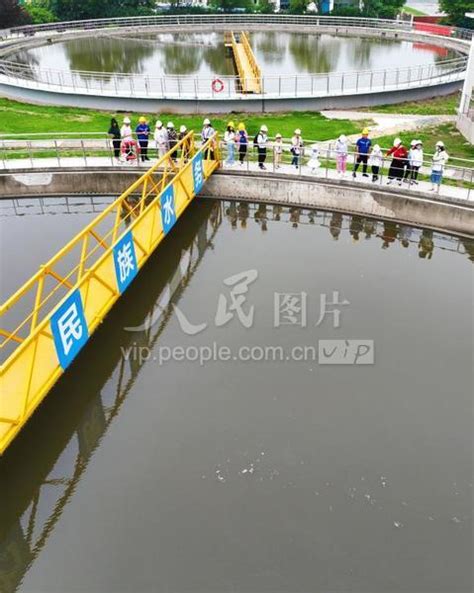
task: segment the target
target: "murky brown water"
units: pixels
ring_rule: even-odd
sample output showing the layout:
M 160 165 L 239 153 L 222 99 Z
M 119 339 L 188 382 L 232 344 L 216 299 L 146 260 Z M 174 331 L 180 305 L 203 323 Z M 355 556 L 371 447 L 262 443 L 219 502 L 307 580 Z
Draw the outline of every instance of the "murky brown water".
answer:
M 195 75 L 201 77 L 210 77 L 214 75 L 234 75 L 233 59 L 225 53 L 222 33 L 204 33 L 200 34 L 190 34 L 90 37 L 42 46 L 15 55 L 11 58 L 43 68 L 67 70 L 82 70 L 90 72 L 112 72 L 139 73 L 152 76 L 171 75 Z M 440 60 L 456 57 L 456 52 L 431 45 L 404 41 L 346 38 L 324 35 L 315 35 L 275 32 L 260 32 L 251 34 L 250 40 L 258 62 L 265 76 L 369 70 L 376 70 L 426 64 L 435 64 Z
M 198 200 L 188 210 L 0 463 L 0 589 L 1 593 L 233 592 L 467 593 L 472 590 L 473 441 L 472 436 L 472 277 L 473 245 L 445 235 L 338 214 Z M 302 345 L 310 352 L 323 339 L 374 340 L 375 364 L 322 365 L 316 359 L 243 361 L 241 349 L 279 347 L 289 357 Z M 10 293 L 23 278 L 22 266 L 35 266 L 48 256 L 50 247 L 23 251 L 16 265 L 6 248 L 18 231 L 14 216 L 1 221 L 2 271 Z M 77 223 L 93 214 L 24 215 L 21 220 L 24 237 L 33 231 L 53 242 L 59 228 L 75 232 Z M 306 292 L 306 324 L 295 310 L 296 322 L 275 326 L 275 293 L 299 297 Z M 229 361 L 163 361 L 171 348 L 202 352 L 226 345 L 233 355 Z M 231 298 L 232 275 L 254 272 L 240 315 Z M 341 306 L 340 328 L 329 315 L 319 323 L 321 294 L 331 299 L 335 290 L 347 304 Z M 244 327 L 253 306 L 253 323 Z

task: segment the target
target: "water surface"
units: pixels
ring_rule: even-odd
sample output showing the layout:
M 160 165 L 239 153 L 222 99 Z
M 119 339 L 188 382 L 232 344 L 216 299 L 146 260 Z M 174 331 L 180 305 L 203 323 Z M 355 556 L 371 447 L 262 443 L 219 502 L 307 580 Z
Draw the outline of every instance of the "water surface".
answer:
M 472 304 L 472 244 L 438 233 L 346 215 L 232 202 L 196 201 L 185 214 L 0 463 L 0 590 L 4 593 L 231 592 L 286 592 L 466 593 L 472 590 Z M 374 339 L 375 365 L 322 366 L 317 360 L 245 362 L 241 360 L 199 362 L 157 360 L 170 348 L 226 346 L 236 354 L 241 347 L 279 346 L 287 353 L 300 346 L 315 346 L 320 339 Z M 247 330 L 236 313 L 224 326 L 216 317 L 220 296 L 230 305 L 229 277 L 252 270 L 258 274 L 246 292 L 245 314 L 254 306 L 254 321 Z M 22 216 L 24 236 L 34 227 L 44 234 L 44 254 L 38 246 L 20 261 L 36 266 L 48 253 L 47 239 L 61 226 L 75 230 L 74 214 Z M 306 322 L 274 327 L 274 292 L 307 296 Z M 318 325 L 321 295 L 335 292 L 349 302 L 342 306 L 339 329 L 328 316 Z M 182 315 L 192 324 L 208 324 L 192 337 L 182 329 Z M 19 278 L 11 259 L 5 259 L 2 271 Z M 8 240 L 14 226 L 2 219 L 2 240 Z M 132 353 L 150 353 L 148 362 Z

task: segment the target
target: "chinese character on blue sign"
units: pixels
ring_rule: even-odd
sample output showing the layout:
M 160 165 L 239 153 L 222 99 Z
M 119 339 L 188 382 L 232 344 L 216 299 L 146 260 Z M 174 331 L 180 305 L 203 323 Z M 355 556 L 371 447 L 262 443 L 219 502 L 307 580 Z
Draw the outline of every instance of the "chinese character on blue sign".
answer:
M 117 283 L 120 293 L 123 293 L 137 274 L 138 269 L 132 232 L 128 231 L 114 247 L 113 250 L 114 263 Z
M 76 289 L 51 317 L 50 325 L 60 365 L 63 369 L 67 368 L 87 341 L 89 336 L 79 289 Z
M 160 198 L 161 208 L 161 215 L 163 230 L 166 235 L 176 222 L 176 216 L 174 196 L 174 191 L 173 186 L 169 186 L 163 193 Z
M 193 170 L 194 190 L 195 196 L 200 192 L 202 188 L 204 183 L 203 160 L 202 153 L 198 153 L 193 160 Z

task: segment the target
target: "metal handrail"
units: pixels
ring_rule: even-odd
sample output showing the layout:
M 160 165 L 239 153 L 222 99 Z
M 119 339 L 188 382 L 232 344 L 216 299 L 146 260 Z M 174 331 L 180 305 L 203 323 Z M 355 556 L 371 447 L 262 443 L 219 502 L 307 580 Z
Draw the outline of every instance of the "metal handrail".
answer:
M 88 30 L 108 28 L 113 27 L 175 25 L 194 24 L 227 24 L 231 25 L 244 23 L 269 24 L 294 24 L 304 26 L 317 26 L 366 27 L 377 28 L 381 27 L 408 31 L 413 29 L 412 23 L 400 20 L 357 17 L 342 17 L 311 15 L 297 15 L 213 14 L 187 15 L 160 15 L 137 17 L 126 17 L 106 19 L 90 19 L 79 21 L 69 21 L 17 27 L 3 31 L 3 38 L 14 38 L 20 36 L 27 36 L 39 33 L 55 31 L 60 32 L 72 30 Z M 466 29 L 451 27 L 455 38 L 468 40 L 472 38 L 473 31 Z
M 228 98 L 241 97 L 238 91 L 239 76 L 224 76 L 220 77 L 224 85 L 224 92 L 218 93 L 213 88 L 214 77 L 205 78 L 192 76 L 164 76 L 158 77 L 119 73 L 105 73 L 78 71 L 64 71 L 56 69 L 37 69 L 10 61 L 0 61 L 0 74 L 19 84 L 39 85 L 56 90 L 71 92 L 89 92 L 95 89 L 104 95 L 174 98 Z M 463 79 L 468 57 L 460 57 L 433 64 L 374 70 L 279 76 L 265 76 L 261 78 L 262 95 L 279 97 L 328 96 L 353 92 L 370 92 L 384 90 L 409 88 L 423 84 L 436 84 Z
M 0 142 L 0 172 L 12 173 L 21 169 L 32 169 L 41 170 L 49 167 L 82 168 L 113 167 L 119 170 L 123 167 L 128 169 L 140 167 L 139 159 L 132 162 L 114 160 L 112 141 L 104 138 L 102 146 L 86 146 L 83 141 L 76 141 L 76 148 L 61 145 L 55 140 L 52 146 L 36 146 L 34 141 L 29 142 L 24 148 L 9 148 Z M 463 201 L 471 202 L 474 198 L 474 166 L 468 161 L 471 166 L 460 166 L 452 164 L 463 160 L 451 156 L 444 171 L 445 179 L 434 194 L 446 200 Z M 330 142 L 314 142 L 306 140 L 306 153 L 299 160 L 297 169 L 288 166 L 278 172 L 283 174 L 300 175 L 309 173 L 308 162 L 311 150 L 310 145 L 317 144 L 319 148 L 321 165 L 319 176 L 333 177 L 337 158 L 335 144 Z M 403 184 L 404 191 L 428 191 L 425 178 L 431 173 L 431 154 L 424 152 L 425 159 L 420 170 L 421 186 Z M 360 168 L 358 174 L 359 182 L 365 183 L 372 187 L 378 187 L 386 179 L 391 157 L 384 156 L 378 182 L 373 184 L 370 178 L 362 178 Z M 249 145 L 242 168 L 235 164 L 236 171 L 255 170 L 258 153 Z M 291 145 L 289 139 L 285 139 L 283 146 L 282 165 L 289 165 L 292 158 L 290 151 Z M 277 172 L 274 159 L 273 142 L 268 142 L 267 163 L 273 172 Z M 354 150 L 348 150 L 347 164 L 348 178 L 357 154 Z M 155 158 L 155 146 L 153 141 L 148 145 L 149 156 Z M 223 160 L 228 156 L 225 143 L 221 143 L 221 152 Z M 8 158 L 8 154 L 12 157 L 17 154 L 18 158 Z M 385 156 L 387 149 L 382 149 Z M 142 163 L 146 167 L 150 166 Z

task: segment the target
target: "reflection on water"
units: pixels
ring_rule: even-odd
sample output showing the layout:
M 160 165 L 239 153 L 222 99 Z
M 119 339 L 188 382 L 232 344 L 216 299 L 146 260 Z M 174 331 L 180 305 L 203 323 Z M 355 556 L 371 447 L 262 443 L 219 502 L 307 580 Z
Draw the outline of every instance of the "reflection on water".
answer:
M 51 44 L 25 51 L 11 58 L 34 62 L 44 68 L 80 70 L 94 72 L 112 72 L 139 73 L 152 76 L 169 75 L 194 75 L 205 76 L 235 74 L 232 59 L 224 49 L 222 33 L 202 34 L 166 34 L 135 36 L 115 35 L 84 38 Z M 411 42 L 394 40 L 346 38 L 327 35 L 315 35 L 272 32 L 258 32 L 251 34 L 251 43 L 264 75 L 271 76 L 300 73 L 320 73 L 392 68 L 417 64 L 427 64 L 458 55 L 454 51 L 444 50 L 441 56 L 438 48 Z
M 469 260 L 474 261 L 474 246 L 470 242 L 431 231 L 339 213 L 238 202 L 197 201 L 190 208 L 27 427 L 0 462 L 0 592 L 81 591 L 286 591 L 385 591 L 389 581 L 393 590 L 460 593 L 472 589 L 472 477 L 471 392 L 467 389 L 471 355 L 468 323 L 472 301 Z M 121 348 L 146 346 L 154 354 L 159 347 L 184 344 L 173 306 L 178 305 L 193 321 L 209 318 L 224 277 L 251 267 L 259 270 L 259 281 L 251 288 L 257 311 L 256 327 L 245 331 L 232 321 L 223 332 L 209 327 L 203 338 L 185 338 L 196 345 L 216 340 L 232 344 L 304 343 L 314 329 L 290 328 L 276 334 L 264 309 L 275 290 L 317 294 L 337 289 L 351 300 L 351 312 L 344 317 L 343 334 L 323 327 L 318 337 L 365 337 L 376 341 L 377 357 L 374 367 L 318 367 L 311 364 L 212 364 L 205 367 L 175 362 L 166 367 L 123 356 Z M 42 224 L 44 235 L 59 219 L 22 210 L 23 224 Z M 143 324 L 149 329 L 131 334 L 122 328 Z

